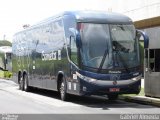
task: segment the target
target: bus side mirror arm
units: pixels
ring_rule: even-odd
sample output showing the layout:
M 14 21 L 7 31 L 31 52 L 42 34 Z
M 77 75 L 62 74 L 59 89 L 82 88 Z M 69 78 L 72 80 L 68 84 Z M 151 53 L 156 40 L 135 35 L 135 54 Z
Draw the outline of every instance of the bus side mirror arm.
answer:
M 141 36 L 143 36 L 144 40 L 144 48 L 148 48 L 149 44 L 149 38 L 147 34 L 143 31 L 139 30 L 136 30 L 136 36 L 140 39 Z
M 81 41 L 81 37 L 79 31 L 74 28 L 69 28 L 69 31 L 73 34 L 70 36 L 74 36 L 76 43 L 77 48 L 81 48 L 82 44 Z

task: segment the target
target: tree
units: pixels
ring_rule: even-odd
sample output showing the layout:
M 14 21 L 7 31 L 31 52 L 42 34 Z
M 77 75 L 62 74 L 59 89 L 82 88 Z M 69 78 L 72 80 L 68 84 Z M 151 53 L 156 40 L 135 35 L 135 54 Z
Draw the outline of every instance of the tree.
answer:
M 12 46 L 12 43 L 6 40 L 0 40 L 0 46 Z

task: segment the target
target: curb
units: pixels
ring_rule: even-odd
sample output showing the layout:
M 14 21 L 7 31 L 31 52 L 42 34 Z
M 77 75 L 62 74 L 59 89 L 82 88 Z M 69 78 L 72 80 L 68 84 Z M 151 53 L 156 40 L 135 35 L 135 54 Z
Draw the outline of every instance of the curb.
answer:
M 152 98 L 143 96 L 133 96 L 135 97 L 127 96 L 121 96 L 120 99 L 128 102 L 133 102 L 147 105 L 151 105 L 155 106 L 160 107 L 160 99 L 156 98 Z

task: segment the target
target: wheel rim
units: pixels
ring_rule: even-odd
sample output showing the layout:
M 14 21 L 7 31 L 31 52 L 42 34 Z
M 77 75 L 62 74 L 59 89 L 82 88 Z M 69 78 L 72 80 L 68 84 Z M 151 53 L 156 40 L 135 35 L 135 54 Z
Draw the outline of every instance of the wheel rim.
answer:
M 25 76 L 24 79 L 24 89 L 27 90 L 27 81 Z
M 64 89 L 64 83 L 62 81 L 60 90 L 61 96 L 62 99 L 64 96 L 65 89 L 64 91 L 65 87 Z
M 20 80 L 19 83 L 19 88 L 21 91 L 22 87 L 22 80 Z
M 24 89 L 23 88 L 23 83 L 22 78 L 20 78 L 20 82 L 19 87 L 20 85 L 20 90 Z

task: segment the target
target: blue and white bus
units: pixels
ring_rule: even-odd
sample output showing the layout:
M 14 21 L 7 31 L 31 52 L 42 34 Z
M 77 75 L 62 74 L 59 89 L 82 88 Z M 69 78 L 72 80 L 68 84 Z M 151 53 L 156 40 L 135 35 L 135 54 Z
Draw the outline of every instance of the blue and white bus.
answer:
M 81 95 L 81 96 L 100 95 L 107 95 L 110 100 L 117 99 L 119 94 L 139 94 L 141 87 L 141 77 L 140 60 L 138 39 L 140 34 L 135 28 L 131 19 L 123 15 L 115 13 L 92 11 L 69 11 L 47 19 L 22 31 L 15 34 L 13 41 L 13 56 L 12 60 L 13 64 L 13 79 L 19 83 L 19 89 L 27 91 L 33 87 L 57 91 L 59 92 L 62 100 L 66 100 L 68 94 Z

